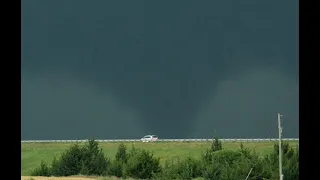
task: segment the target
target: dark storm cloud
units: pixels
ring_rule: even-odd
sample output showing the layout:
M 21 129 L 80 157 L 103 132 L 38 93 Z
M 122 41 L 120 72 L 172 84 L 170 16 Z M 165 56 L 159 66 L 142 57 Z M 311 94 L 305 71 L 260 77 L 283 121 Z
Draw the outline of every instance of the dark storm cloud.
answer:
M 135 125 L 123 135 L 130 137 L 141 136 L 141 133 L 155 133 L 162 137 L 211 136 L 210 126 L 220 127 L 218 131 L 221 135 L 230 137 L 237 136 L 276 136 L 272 121 L 276 121 L 274 114 L 278 111 L 284 112 L 288 118 L 288 136 L 298 136 L 298 1 L 160 1 L 80 1 L 40 1 L 30 0 L 22 3 L 22 136 L 38 139 L 43 137 L 62 138 L 81 136 L 98 135 L 102 137 L 120 137 L 123 130 L 117 125 L 129 122 Z M 48 130 L 45 136 L 40 129 L 46 129 L 45 124 L 57 126 L 63 122 L 67 124 L 59 134 Z M 239 129 L 223 130 L 231 124 L 241 127 Z M 280 85 L 279 91 L 273 89 L 273 83 Z M 105 131 L 101 128 L 114 126 L 113 130 Z M 57 85 L 60 93 L 52 92 Z M 78 123 L 75 128 L 71 129 L 71 124 Z M 32 127 L 39 129 L 38 133 L 33 131 Z M 223 98 L 234 96 L 229 101 Z M 108 114 L 113 109 L 118 113 Z M 84 105 L 85 100 L 92 105 Z M 83 133 L 85 127 L 91 129 Z M 91 89 L 82 88 L 89 85 Z M 66 114 L 68 107 L 72 110 Z M 113 100 L 105 102 L 109 97 Z M 44 114 L 51 114 L 50 118 Z M 83 129 L 78 131 L 72 129 Z
M 137 110 L 133 107 L 128 107 L 124 104 L 111 93 L 105 90 L 103 91 L 98 90 L 95 86 L 88 82 L 80 81 L 69 74 L 60 74 L 60 75 L 36 77 L 32 77 L 24 75 L 22 83 L 23 88 L 22 95 L 24 97 L 22 100 L 22 113 L 25 117 L 29 117 L 27 121 L 22 120 L 22 134 L 25 139 L 35 139 L 39 138 L 50 139 L 84 139 L 89 137 L 102 138 L 124 138 L 131 137 L 140 138 L 137 135 L 145 133 L 142 129 L 139 120 L 143 118 Z
M 277 133 L 277 111 L 284 115 L 282 124 L 284 128 L 284 134 L 286 137 L 298 134 L 298 108 L 297 104 L 298 100 L 298 85 L 295 81 L 284 74 L 277 68 L 259 68 L 257 67 L 247 72 L 242 76 L 232 78 L 224 81 L 218 84 L 212 94 L 202 101 L 202 105 L 199 105 L 197 118 L 195 118 L 196 126 L 194 136 L 206 134 L 210 137 L 216 135 L 224 137 L 228 137 L 231 132 L 234 136 L 239 138 L 264 137 L 276 137 Z

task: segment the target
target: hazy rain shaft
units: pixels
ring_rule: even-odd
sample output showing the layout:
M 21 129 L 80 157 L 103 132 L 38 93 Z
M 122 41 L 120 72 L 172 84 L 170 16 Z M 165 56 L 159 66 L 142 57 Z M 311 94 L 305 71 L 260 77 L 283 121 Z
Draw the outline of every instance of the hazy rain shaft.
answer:
M 161 138 L 191 138 L 219 136 L 226 138 L 268 138 L 277 136 L 277 111 L 283 114 L 283 132 L 285 137 L 298 137 L 299 122 L 298 35 L 298 0 L 242 1 L 233 0 L 219 1 L 109 1 L 97 0 L 93 1 L 75 0 L 64 1 L 34 0 L 23 0 L 22 5 L 22 106 L 22 139 L 82 139 L 92 137 L 102 139 L 125 138 L 139 138 L 146 134 L 156 134 Z

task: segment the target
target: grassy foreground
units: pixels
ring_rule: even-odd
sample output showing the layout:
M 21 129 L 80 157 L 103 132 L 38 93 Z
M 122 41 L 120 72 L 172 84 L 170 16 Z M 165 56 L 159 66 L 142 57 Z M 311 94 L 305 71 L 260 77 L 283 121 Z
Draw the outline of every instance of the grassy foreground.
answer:
M 121 178 L 113 177 L 94 177 L 78 176 L 62 177 L 48 177 L 36 176 L 38 177 L 30 176 L 23 176 L 22 175 L 21 180 L 122 180 Z M 138 179 L 129 178 L 124 179 L 127 180 L 136 180 Z M 201 180 L 203 179 L 197 178 L 193 179 L 194 180 Z
M 187 156 L 191 156 L 196 158 L 200 158 L 202 152 L 211 146 L 211 142 L 189 142 L 191 143 L 183 142 L 172 142 L 150 143 L 144 143 L 136 142 L 134 143 L 125 143 L 125 144 L 129 150 L 133 144 L 137 148 L 141 148 L 152 151 L 156 157 L 160 157 L 160 162 L 163 163 L 167 160 L 172 159 L 178 158 L 182 158 Z M 22 143 L 21 146 L 21 156 L 22 166 L 21 172 L 22 176 L 28 176 L 33 169 L 39 166 L 42 160 L 46 162 L 50 165 L 54 157 L 54 156 L 58 157 L 74 143 Z M 247 142 L 243 143 L 245 147 L 255 150 L 259 155 L 263 156 L 271 152 L 273 149 L 274 142 Z M 99 143 L 99 145 L 103 150 L 106 156 L 112 159 L 115 155 L 118 147 L 120 143 Z M 222 143 L 223 149 L 237 150 L 240 146 L 240 142 L 226 142 Z M 295 147 L 298 142 L 289 142 L 290 146 Z
M 95 177 L 79 176 L 62 177 L 46 177 L 36 176 L 38 177 L 30 176 L 23 176 L 22 175 L 21 180 L 119 180 L 122 178 L 112 177 Z M 131 178 L 127 178 L 129 179 L 125 179 L 128 180 L 135 180 Z
M 61 177 L 48 177 L 36 176 L 38 177 L 30 176 L 23 176 L 22 175 L 21 180 L 122 180 L 121 178 L 113 177 L 93 177 L 79 176 Z M 136 180 L 138 179 L 129 178 L 124 179 L 127 180 Z M 202 180 L 204 179 L 196 178 L 192 180 Z

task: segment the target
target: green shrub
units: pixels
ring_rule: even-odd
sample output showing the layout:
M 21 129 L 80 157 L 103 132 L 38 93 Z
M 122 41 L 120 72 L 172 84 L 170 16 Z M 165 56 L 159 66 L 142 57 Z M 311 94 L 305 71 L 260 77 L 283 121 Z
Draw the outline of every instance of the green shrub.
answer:
M 194 159 L 190 157 L 188 157 L 182 160 L 181 161 L 179 158 L 177 162 L 172 161 L 170 162 L 166 161 L 165 165 L 161 172 L 158 173 L 155 177 L 155 179 L 180 179 L 189 180 L 194 178 L 201 177 L 202 173 L 202 168 L 201 161 L 199 160 Z
M 282 151 L 283 154 L 288 154 L 286 153 L 290 150 L 290 146 L 288 142 L 287 141 L 283 141 L 282 139 L 281 143 Z M 279 143 L 277 143 L 279 142 L 275 143 L 273 147 L 274 147 L 273 149 L 273 153 L 279 155 Z
M 181 171 L 181 178 L 184 179 L 190 179 L 198 177 L 200 177 L 202 173 L 202 169 L 201 162 L 197 160 L 190 157 L 185 158 L 182 162 L 178 164 Z
M 225 150 L 220 150 L 222 151 L 218 151 L 212 154 L 212 159 L 213 163 L 218 163 L 222 165 L 225 164 L 231 165 L 242 156 L 242 153 L 237 151 Z
M 261 165 L 262 164 L 260 159 L 258 158 L 248 158 L 248 156 L 246 156 L 242 155 L 231 164 L 225 164 L 221 172 L 221 176 L 220 179 L 225 180 L 230 180 L 245 179 L 252 168 L 252 170 L 249 176 L 249 179 L 256 180 L 263 178 L 269 179 L 271 175 L 267 173 L 269 172 L 265 172 Z
M 82 167 L 83 152 L 83 148 L 82 148 L 77 144 L 75 144 L 73 145 L 61 155 L 60 159 L 56 159 L 54 156 L 54 160 L 52 162 L 52 175 L 55 176 L 68 176 L 75 175 L 79 174 Z
M 31 172 L 31 176 L 47 176 L 47 177 L 51 176 L 51 170 L 45 162 L 41 161 L 40 167 L 35 169 L 32 171 Z
M 123 175 L 123 169 L 124 163 L 121 161 L 113 160 L 109 166 L 108 169 L 107 174 L 111 176 L 122 177 Z
M 256 180 L 264 178 L 270 178 L 271 176 L 270 170 L 264 168 L 264 164 L 263 160 L 259 157 L 257 153 L 246 148 L 241 144 L 239 149 L 236 151 L 226 150 L 222 150 L 214 152 L 209 150 L 202 154 L 202 163 L 204 167 L 203 169 L 202 176 L 205 179 L 220 179 L 222 180 L 245 179 L 251 168 L 254 168 L 250 174 L 249 178 Z
M 206 163 L 212 162 L 213 154 L 214 152 L 222 150 L 222 144 L 220 140 L 216 137 L 213 141 L 211 146 L 212 147 L 206 150 L 206 151 L 202 153 L 202 160 Z
M 202 172 L 202 177 L 206 180 L 220 180 L 221 173 L 222 171 L 222 166 L 221 168 L 220 164 L 216 163 L 207 163 L 209 164 L 204 164 L 204 168 Z
M 291 148 L 288 144 L 286 150 L 285 152 L 284 150 L 283 159 L 283 171 L 284 179 L 289 180 L 294 180 L 299 179 L 299 148 L 297 147 L 295 151 L 292 146 Z M 285 143 L 287 144 L 289 143 Z
M 240 146 L 240 148 L 238 151 L 242 153 L 242 157 L 237 164 L 241 166 L 239 167 L 246 167 L 245 163 L 247 164 L 247 168 L 246 171 L 248 172 L 242 172 L 245 173 L 247 177 L 247 175 L 249 172 L 252 167 L 252 170 L 249 177 L 249 178 L 254 180 L 265 179 L 270 179 L 272 175 L 272 171 L 265 166 L 263 159 L 264 158 L 259 157 L 259 156 L 255 151 L 244 147 L 242 143 Z
M 233 163 L 237 161 L 241 156 L 241 154 L 242 153 L 228 150 L 222 150 L 214 152 L 211 150 L 207 150 L 206 152 L 202 154 L 202 159 L 201 157 L 203 168 L 202 173 L 202 177 L 205 179 L 222 179 L 223 177 L 223 173 L 227 172 L 226 168 L 233 165 Z
M 60 159 L 53 158 L 52 167 L 52 174 L 55 176 L 68 176 L 81 174 L 86 175 L 105 175 L 106 173 L 107 167 L 109 163 L 109 159 L 104 156 L 104 154 L 99 146 L 98 142 L 93 139 L 88 141 L 88 144 L 81 148 L 77 143 L 72 146 L 65 152 L 61 155 Z
M 123 166 L 127 163 L 128 155 L 126 146 L 122 143 L 118 146 L 117 152 L 115 156 L 115 159 L 113 160 L 108 168 L 108 170 L 107 174 L 112 176 L 121 177 L 123 176 Z
M 284 179 L 289 180 L 295 180 L 299 179 L 299 151 L 298 147 L 294 153 L 293 151 L 293 155 L 289 158 L 291 159 L 286 159 L 286 161 L 283 169 Z M 287 156 L 286 158 L 288 158 Z
M 213 142 L 211 147 L 211 151 L 215 152 L 216 151 L 222 150 L 222 144 L 220 140 L 219 141 L 218 137 L 216 137 Z
M 284 179 L 293 180 L 299 179 L 299 151 L 298 147 L 295 151 L 292 147 L 291 148 L 288 142 L 283 141 L 282 144 L 282 150 L 283 154 L 282 159 L 282 164 Z M 279 179 L 279 144 L 275 142 L 273 152 L 265 156 L 264 160 L 264 168 L 269 170 L 271 173 L 271 179 Z
M 177 175 L 174 171 L 172 167 L 173 162 L 167 162 L 170 160 L 166 160 L 163 167 L 161 168 L 159 172 L 155 173 L 152 174 L 152 179 L 155 180 L 162 180 L 173 179 L 177 179 Z
M 245 179 L 252 167 L 252 170 L 248 179 L 252 180 L 273 179 L 279 179 L 278 143 L 274 143 L 274 148 L 272 152 L 261 159 L 255 151 L 244 147 L 241 142 L 239 149 L 234 151 L 228 150 L 223 150 L 221 143 L 217 137 L 213 142 L 211 147 L 204 152 L 199 160 L 191 157 L 188 157 L 174 161 L 167 160 L 162 168 L 160 165 L 159 158 L 154 157 L 152 152 L 141 149 L 137 149 L 133 146 L 129 152 L 124 144 L 119 145 L 117 152 L 113 161 L 105 157 L 98 143 L 92 139 L 85 146 L 81 147 L 77 144 L 75 144 L 62 154 L 59 159 L 53 158 L 51 169 L 46 163 L 41 162 L 40 167 L 33 170 L 30 175 L 37 176 L 66 176 L 82 174 L 85 175 L 108 175 L 125 178 L 127 177 L 141 179 L 156 179 L 160 180 L 173 179 L 182 179 L 186 180 L 203 178 L 209 180 L 232 180 Z M 299 148 L 295 149 L 289 146 L 288 142 L 282 142 L 283 158 L 283 169 L 284 179 L 289 180 L 299 180 Z
M 143 149 L 137 149 L 133 147 L 128 155 L 127 163 L 124 166 L 123 175 L 124 177 L 128 177 L 144 179 L 150 179 L 154 173 L 158 173 L 161 169 L 159 161 L 159 158 L 155 158 L 152 153 Z
M 122 143 L 118 146 L 118 148 L 117 152 L 115 156 L 116 161 L 121 161 L 125 163 L 127 162 L 127 158 L 128 154 L 127 156 L 126 146 Z
M 83 156 L 82 154 L 81 167 L 80 174 L 87 175 L 106 175 L 107 165 L 108 167 L 109 162 L 110 162 L 108 158 L 105 157 L 103 152 L 101 148 L 99 148 L 99 146 L 98 142 L 93 139 L 90 139 L 88 143 L 82 150 Z
M 212 153 L 211 149 L 207 149 L 206 151 L 201 154 L 201 159 L 203 162 L 203 163 L 207 164 L 212 162 L 212 158 L 213 152 Z

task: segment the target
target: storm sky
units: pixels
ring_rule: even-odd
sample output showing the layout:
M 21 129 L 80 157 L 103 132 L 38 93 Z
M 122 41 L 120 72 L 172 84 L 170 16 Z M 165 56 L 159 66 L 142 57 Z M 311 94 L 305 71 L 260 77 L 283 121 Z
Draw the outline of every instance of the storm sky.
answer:
M 139 138 L 147 134 L 155 134 L 162 138 L 210 138 L 217 136 L 224 138 L 262 138 L 277 137 L 277 112 L 282 113 L 283 137 L 299 137 L 299 124 L 298 23 L 298 0 L 270 0 L 266 1 L 248 0 L 244 1 L 234 0 L 208 1 L 180 0 L 145 1 L 103 0 L 22 0 L 22 30 L 21 105 L 22 139 L 84 139 L 92 137 L 100 139 L 129 138 Z

